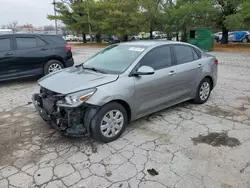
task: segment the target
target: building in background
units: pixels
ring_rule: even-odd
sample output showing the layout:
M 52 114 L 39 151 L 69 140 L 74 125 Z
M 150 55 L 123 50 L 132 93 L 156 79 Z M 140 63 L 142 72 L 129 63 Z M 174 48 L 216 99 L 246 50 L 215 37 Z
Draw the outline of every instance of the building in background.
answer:
M 3 34 L 7 34 L 14 33 L 12 29 L 0 29 L 0 35 Z
M 11 29 L 0 29 L 0 35 L 3 34 L 18 33 L 28 33 L 43 34 L 47 34 L 56 35 L 56 30 L 44 30 L 43 28 L 27 27 L 19 27 L 15 28 L 15 30 Z M 64 33 L 60 30 L 58 30 L 58 35 L 62 35 Z

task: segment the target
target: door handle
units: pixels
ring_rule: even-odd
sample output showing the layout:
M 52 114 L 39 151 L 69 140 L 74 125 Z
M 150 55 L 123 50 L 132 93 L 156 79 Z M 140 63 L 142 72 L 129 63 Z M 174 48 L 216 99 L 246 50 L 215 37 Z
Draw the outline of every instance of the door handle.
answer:
M 39 50 L 44 51 L 48 50 L 46 49 L 48 48 L 42 48 Z
M 203 65 L 202 64 L 198 64 L 198 68 L 203 68 Z
M 10 56 L 14 54 L 11 52 L 7 52 L 9 53 L 5 53 L 4 56 Z
M 175 71 L 171 71 L 170 70 L 169 75 L 173 76 L 177 73 Z

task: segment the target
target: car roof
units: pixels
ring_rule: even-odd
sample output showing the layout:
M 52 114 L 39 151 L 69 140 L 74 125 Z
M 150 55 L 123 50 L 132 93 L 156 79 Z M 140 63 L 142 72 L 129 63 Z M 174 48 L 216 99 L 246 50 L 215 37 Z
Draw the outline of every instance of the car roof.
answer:
M 31 35 L 40 36 L 58 36 L 60 35 L 50 34 L 44 34 L 30 33 L 10 33 L 8 34 L 4 34 L 0 35 L 0 37 L 3 36 L 23 36 L 27 35 L 27 36 Z
M 189 45 L 191 44 L 176 41 L 164 40 L 145 40 L 143 41 L 136 41 L 128 42 L 120 43 L 120 45 L 138 46 L 143 46 L 148 47 L 161 45 L 168 44 L 180 44 Z

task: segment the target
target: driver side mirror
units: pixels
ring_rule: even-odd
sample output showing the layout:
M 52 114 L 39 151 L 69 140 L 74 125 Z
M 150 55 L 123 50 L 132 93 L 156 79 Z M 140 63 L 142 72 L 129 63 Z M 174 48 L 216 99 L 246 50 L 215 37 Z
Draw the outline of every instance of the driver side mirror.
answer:
M 139 75 L 137 76 L 144 75 L 151 75 L 155 73 L 155 71 L 152 67 L 148 66 L 141 66 L 135 73 L 134 75 Z

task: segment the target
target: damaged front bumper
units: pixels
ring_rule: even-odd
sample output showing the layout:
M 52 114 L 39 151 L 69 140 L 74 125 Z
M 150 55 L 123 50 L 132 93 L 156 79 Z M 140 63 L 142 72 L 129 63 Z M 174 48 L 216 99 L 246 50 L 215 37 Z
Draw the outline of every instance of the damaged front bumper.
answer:
M 64 132 L 66 135 L 73 136 L 81 136 L 88 135 L 90 132 L 90 124 L 92 119 L 96 113 L 99 107 L 97 106 L 90 105 L 86 104 L 76 107 L 72 107 L 67 105 L 62 104 L 62 102 L 54 95 L 52 96 L 46 95 L 42 93 L 37 93 L 32 96 L 32 100 L 35 107 L 38 112 L 44 121 L 51 125 L 57 129 Z

